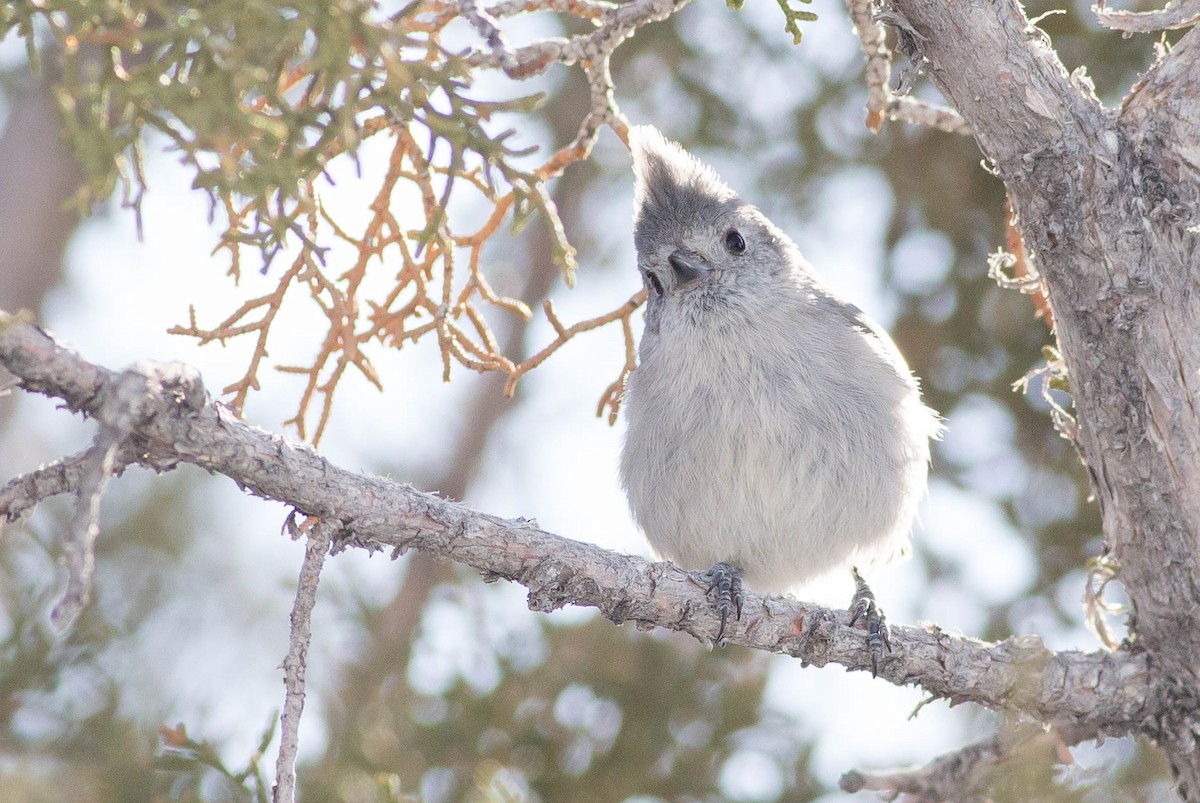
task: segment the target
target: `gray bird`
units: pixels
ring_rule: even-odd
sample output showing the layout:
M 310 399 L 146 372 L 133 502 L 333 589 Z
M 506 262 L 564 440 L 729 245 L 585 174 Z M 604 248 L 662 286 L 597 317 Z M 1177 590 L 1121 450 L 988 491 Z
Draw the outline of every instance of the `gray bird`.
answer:
M 689 569 L 707 569 L 720 614 L 719 644 L 730 612 L 742 616 L 741 578 L 758 591 L 781 593 L 833 568 L 851 566 L 856 582 L 851 621 L 866 620 L 873 673 L 888 643 L 886 623 L 858 569 L 906 553 L 916 508 L 926 489 L 931 440 L 942 430 L 938 415 L 922 403 L 918 383 L 890 338 L 858 309 L 829 290 L 789 238 L 752 205 L 742 200 L 708 167 L 653 128 L 641 126 L 629 133 L 635 173 L 635 246 L 648 300 L 637 368 L 629 378 L 624 403 L 627 426 L 619 473 L 634 517 L 656 553 Z

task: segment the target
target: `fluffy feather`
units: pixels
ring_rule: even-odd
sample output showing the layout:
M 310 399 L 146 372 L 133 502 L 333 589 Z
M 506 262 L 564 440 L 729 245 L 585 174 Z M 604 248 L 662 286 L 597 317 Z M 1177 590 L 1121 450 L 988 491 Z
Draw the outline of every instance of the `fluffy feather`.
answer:
M 783 591 L 835 567 L 891 558 L 907 550 L 914 512 L 926 486 L 930 439 L 941 431 L 938 416 L 921 402 L 918 384 L 891 340 L 854 307 L 836 296 L 818 278 L 789 238 L 725 185 L 714 171 L 650 127 L 631 130 L 635 177 L 635 246 L 648 293 L 646 329 L 639 347 L 640 364 L 629 380 L 624 407 L 628 423 L 619 471 L 633 514 L 655 551 L 688 569 L 702 569 L 724 561 L 738 568 L 751 586 L 763 591 Z

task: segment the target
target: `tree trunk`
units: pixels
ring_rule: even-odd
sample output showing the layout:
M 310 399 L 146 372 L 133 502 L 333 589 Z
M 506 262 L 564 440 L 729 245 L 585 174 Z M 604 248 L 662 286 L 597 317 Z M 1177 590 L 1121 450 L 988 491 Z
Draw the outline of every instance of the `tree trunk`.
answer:
M 993 3 L 897 0 L 895 9 L 913 28 L 928 76 L 971 125 L 982 150 L 1003 179 L 1020 219 L 1020 228 L 1048 290 L 1078 418 L 1075 439 L 1102 511 L 1104 533 L 1132 603 L 1129 650 L 1145 650 L 1155 672 L 1154 693 L 1165 697 L 1164 715 L 1150 728 L 1166 751 L 1185 799 L 1200 800 L 1200 765 L 1195 748 L 1197 722 L 1169 711 L 1195 711 L 1200 650 L 1200 577 L 1196 560 L 1200 518 L 1200 421 L 1193 398 L 1199 389 L 1198 259 L 1196 171 L 1200 36 L 1194 29 L 1146 75 L 1116 111 L 1100 105 L 1082 73 L 1070 77 L 1045 38 L 1012 0 Z

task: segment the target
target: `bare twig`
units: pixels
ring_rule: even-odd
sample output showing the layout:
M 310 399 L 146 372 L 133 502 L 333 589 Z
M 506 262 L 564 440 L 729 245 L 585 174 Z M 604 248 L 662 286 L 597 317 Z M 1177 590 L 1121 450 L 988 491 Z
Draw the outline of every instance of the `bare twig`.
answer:
M 873 132 L 879 132 L 885 119 L 897 120 L 962 135 L 970 135 L 970 128 L 956 111 L 948 107 L 909 97 L 907 93 L 909 80 L 907 76 L 915 74 L 917 64 L 910 65 L 902 76 L 900 90 L 894 91 L 890 88 L 892 55 L 886 43 L 886 32 L 872 0 L 845 0 L 847 9 L 858 37 L 866 63 L 867 103 L 866 125 Z M 903 21 L 893 15 L 886 20 L 902 27 Z M 920 58 L 914 52 L 913 59 Z
M 1100 24 L 1108 28 L 1127 32 L 1142 33 L 1178 29 L 1192 26 L 1200 21 L 1200 0 L 1170 0 L 1162 9 L 1145 12 L 1136 12 L 1108 9 L 1103 0 L 1099 0 L 1092 8 Z
M 12 479 L 0 489 L 0 525 L 21 520 L 31 512 L 41 501 L 55 495 L 66 493 L 76 493 L 79 489 L 85 466 L 90 450 L 56 460 Z M 114 472 L 119 473 L 121 467 L 118 460 L 118 465 L 114 467 Z
M 691 0 L 633 0 L 627 3 L 615 5 L 598 17 L 599 25 L 592 31 L 568 39 L 550 38 L 519 48 L 512 52 L 516 63 L 506 69 L 501 57 L 491 52 L 476 52 L 469 55 L 466 61 L 473 67 L 488 67 L 505 69 L 510 76 L 524 78 L 543 72 L 553 63 L 570 65 L 583 61 L 597 61 L 611 53 L 643 25 L 665 19 L 686 5 Z
M 527 373 L 538 366 L 577 334 L 595 329 L 617 320 L 627 321 L 645 300 L 645 289 L 636 293 L 620 307 L 597 317 L 576 323 L 570 327 L 564 327 L 558 318 L 551 301 L 547 299 L 542 306 L 547 318 L 556 332 L 556 338 L 540 351 L 516 365 L 510 370 L 509 380 L 505 387 L 505 395 L 512 396 L 520 379 Z M 623 377 L 627 376 L 630 369 L 627 363 L 618 382 L 623 382 Z M 602 406 L 611 394 L 607 391 L 601 402 Z M 627 350 L 631 335 L 626 334 Z M 623 324 L 628 332 L 629 327 Z
M 62 598 L 51 611 L 51 623 L 61 632 L 69 628 L 84 607 L 90 594 L 94 564 L 94 544 L 99 531 L 99 508 L 102 495 L 118 466 L 117 457 L 119 451 L 146 414 L 147 398 L 152 391 L 149 384 L 151 375 L 149 370 L 140 366 L 121 373 L 102 395 L 97 416 L 101 424 L 92 447 L 86 452 L 77 477 L 75 512 L 68 526 L 63 545 L 64 560 L 68 573 L 67 585 Z
M 493 17 L 500 18 L 541 10 L 570 14 L 583 19 L 599 19 L 612 12 L 619 4 L 600 0 L 502 0 L 487 9 Z
M 883 114 L 888 119 L 919 125 L 954 134 L 968 136 L 972 133 L 970 127 L 958 112 L 948 106 L 932 103 L 909 96 L 893 96 L 889 98 Z
M 67 585 L 62 598 L 51 610 L 51 623 L 61 632 L 69 628 L 85 605 L 90 594 L 94 562 L 94 541 L 99 532 L 99 510 L 100 500 L 114 469 L 116 453 L 133 426 L 130 421 L 130 427 L 125 429 L 103 425 L 86 457 L 79 479 L 75 512 L 68 527 L 63 546 L 64 561 L 68 572 Z
M 1104 553 L 1089 561 L 1087 579 L 1082 597 L 1086 625 L 1108 649 L 1118 649 L 1119 644 L 1108 623 L 1107 617 L 1127 612 L 1126 606 L 1116 603 L 1107 602 L 1104 597 L 1107 586 L 1118 577 L 1119 568 L 1114 558 L 1108 553 Z
M 846 0 L 847 9 L 858 37 L 866 63 L 865 77 L 867 84 L 867 127 L 877 133 L 881 128 L 891 92 L 889 87 L 891 66 L 891 53 L 886 44 L 886 30 L 874 17 L 873 3 L 869 0 Z
M 999 250 L 987 256 L 988 275 L 1001 289 L 1015 290 L 1024 294 L 1036 294 L 1042 292 L 1043 284 L 1039 274 L 1026 272 L 1021 273 L 1017 255 L 1009 251 Z
M 598 59 L 584 63 L 584 70 L 589 84 L 590 106 L 574 140 L 552 157 L 542 169 L 548 175 L 559 172 L 564 167 L 574 161 L 585 159 L 590 155 L 601 129 L 605 125 L 613 126 L 620 135 L 629 128 L 616 103 L 614 92 L 615 88 L 610 69 L 610 54 L 605 54 Z
M 311 640 L 311 614 L 316 602 L 316 592 L 324 562 L 333 536 L 339 525 L 331 520 L 321 520 L 309 529 L 304 561 L 299 574 L 296 598 L 291 614 L 291 626 L 288 653 L 283 663 L 286 692 L 280 727 L 280 744 L 276 768 L 276 779 L 273 791 L 273 803 L 294 803 L 296 787 L 295 763 L 299 745 L 298 728 L 304 705 L 305 689 L 306 657 Z
M 603 416 L 606 409 L 608 410 L 608 421 L 610 425 L 615 424 L 622 402 L 626 383 L 630 374 L 636 369 L 637 361 L 636 346 L 633 335 L 630 316 L 626 316 L 621 319 L 625 351 L 625 363 L 618 377 L 606 390 L 602 396 L 597 408 L 597 417 Z
M 475 0 L 458 0 L 458 5 L 460 12 L 471 24 L 488 45 L 491 53 L 497 60 L 501 68 L 507 73 L 515 70 L 517 66 L 515 56 L 507 44 L 497 21 L 488 10 L 480 8 Z
M 842 776 L 838 784 L 842 790 L 851 793 L 866 790 L 884 793 L 885 799 L 891 800 L 902 794 L 909 803 L 943 803 L 948 800 L 969 803 L 988 799 L 983 790 L 990 775 L 1003 763 L 1016 757 L 1040 759 L 1047 762 L 1070 763 L 1071 757 L 1063 737 L 1056 731 L 1031 723 L 1025 723 L 1014 728 L 1003 730 L 992 737 L 938 757 L 924 766 L 877 771 L 851 771 Z
M 1012 390 L 1023 393 L 1027 392 L 1030 381 L 1041 376 L 1040 394 L 1051 410 L 1051 417 L 1057 431 L 1074 443 L 1079 435 L 1075 416 L 1063 406 L 1053 395 L 1052 390 L 1066 390 L 1069 386 L 1066 365 L 1060 352 L 1054 346 L 1044 346 L 1041 352 L 1047 363 L 1032 369 L 1012 384 Z

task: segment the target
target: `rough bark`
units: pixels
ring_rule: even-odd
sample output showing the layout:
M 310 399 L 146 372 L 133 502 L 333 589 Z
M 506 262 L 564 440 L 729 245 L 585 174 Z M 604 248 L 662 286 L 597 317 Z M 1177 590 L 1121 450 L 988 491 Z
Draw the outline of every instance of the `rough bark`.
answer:
M 1197 223 L 1197 123 L 1200 113 L 1196 30 L 1192 31 L 1144 77 L 1119 110 L 1103 108 L 1082 76 L 1069 76 L 1043 34 L 1029 23 L 1016 1 L 936 3 L 925 0 L 896 0 L 894 8 L 916 32 L 928 76 L 964 117 L 1007 188 L 1053 305 L 1058 338 L 1068 369 L 1078 422 L 1075 438 L 1101 509 L 1105 535 L 1134 608 L 1129 624 L 1133 650 L 1146 656 L 1156 689 L 1177 703 L 1163 707 L 1155 735 L 1165 748 L 1186 800 L 1200 800 L 1200 763 L 1195 748 L 1200 616 L 1200 568 L 1197 564 L 1200 525 L 1200 427 L 1194 397 L 1199 388 L 1200 342 L 1197 331 L 1198 238 L 1189 228 Z

